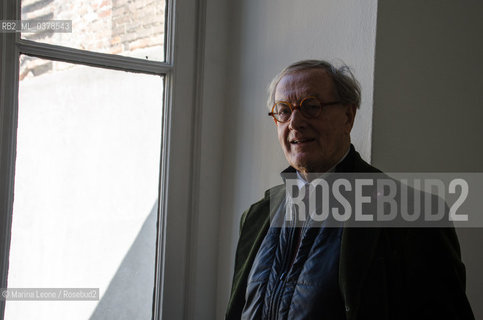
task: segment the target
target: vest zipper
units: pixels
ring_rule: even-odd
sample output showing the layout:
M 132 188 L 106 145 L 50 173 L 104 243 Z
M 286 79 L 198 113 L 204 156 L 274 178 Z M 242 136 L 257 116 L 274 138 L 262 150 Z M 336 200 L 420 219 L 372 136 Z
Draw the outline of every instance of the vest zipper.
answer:
M 288 248 L 289 248 L 288 252 L 284 254 L 282 263 L 281 274 L 278 280 L 274 291 L 271 299 L 270 300 L 270 305 L 268 309 L 268 319 L 276 320 L 278 317 L 278 310 L 282 289 L 285 285 L 286 273 L 286 267 L 287 261 L 291 252 L 292 242 L 293 244 L 293 238 L 294 228 L 290 228 L 289 231 Z
M 280 276 L 273 294 L 270 305 L 269 311 L 268 318 L 274 320 L 278 319 L 278 311 L 281 295 L 285 286 L 288 273 L 290 272 L 294 263 L 300 247 L 303 235 L 305 228 L 305 222 L 303 227 L 298 230 L 294 227 L 290 228 L 289 244 L 288 248 L 289 248 L 288 252 L 284 256 L 282 267 L 282 272 Z M 297 236 L 297 243 L 295 247 L 293 245 L 294 240 L 294 236 Z M 289 263 L 287 266 L 287 261 Z

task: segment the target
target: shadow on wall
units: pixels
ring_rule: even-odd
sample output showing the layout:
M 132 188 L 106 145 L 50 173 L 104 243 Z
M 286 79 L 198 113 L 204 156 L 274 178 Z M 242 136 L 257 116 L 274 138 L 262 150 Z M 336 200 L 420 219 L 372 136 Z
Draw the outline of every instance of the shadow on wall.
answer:
M 107 289 L 103 295 L 96 308 L 90 318 L 92 320 L 103 319 L 101 320 L 112 319 L 118 320 L 147 319 L 152 319 L 152 308 L 154 284 L 155 263 L 157 203 L 156 201 L 132 245 L 128 251 Z
M 372 152 L 373 163 L 379 168 L 387 172 L 483 172 L 483 151 L 481 147 L 483 108 L 483 42 L 479 41 L 483 27 L 481 16 L 483 1 L 409 1 L 387 0 L 378 2 L 378 15 L 374 87 L 374 121 Z M 483 319 L 483 272 L 483 252 L 480 247 L 483 240 L 483 230 L 479 228 L 462 228 L 458 230 L 463 261 L 466 265 L 467 293 L 476 319 Z

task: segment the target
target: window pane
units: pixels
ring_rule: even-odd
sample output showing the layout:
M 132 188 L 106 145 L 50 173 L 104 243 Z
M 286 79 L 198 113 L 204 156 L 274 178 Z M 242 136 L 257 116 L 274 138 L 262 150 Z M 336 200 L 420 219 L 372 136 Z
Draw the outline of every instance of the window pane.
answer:
M 72 33 L 48 32 L 22 33 L 22 38 L 50 44 L 60 45 L 74 48 L 98 52 L 108 53 L 158 61 L 164 61 L 165 19 L 166 0 L 74 0 L 70 1 L 60 0 L 21 0 L 21 20 L 72 20 Z
M 25 78 L 19 85 L 19 114 L 14 206 L 8 282 L 10 288 L 100 288 L 100 301 L 6 301 L 6 319 L 129 319 L 151 319 L 154 282 L 157 206 L 159 177 L 163 91 L 163 77 L 101 69 L 36 59 L 32 62 L 39 65 L 51 64 L 55 71 Z

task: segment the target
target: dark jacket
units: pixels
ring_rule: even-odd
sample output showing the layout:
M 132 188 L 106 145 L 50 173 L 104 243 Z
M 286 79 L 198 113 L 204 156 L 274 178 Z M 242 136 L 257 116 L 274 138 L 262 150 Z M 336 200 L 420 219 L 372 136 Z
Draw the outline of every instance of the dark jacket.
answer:
M 465 269 L 461 260 L 460 249 L 454 228 L 345 228 L 343 231 L 339 264 L 339 286 L 344 302 L 347 320 L 367 319 L 474 319 L 472 312 L 465 293 Z M 281 185 L 267 191 L 264 198 L 250 207 L 241 217 L 240 235 L 235 258 L 235 268 L 231 294 L 225 319 L 240 319 L 245 302 L 245 296 L 247 281 L 254 259 L 270 225 L 270 216 L 277 207 L 269 203 L 279 203 L 285 199 L 285 187 Z M 380 172 L 361 159 L 352 146 L 349 155 L 336 167 L 336 172 Z

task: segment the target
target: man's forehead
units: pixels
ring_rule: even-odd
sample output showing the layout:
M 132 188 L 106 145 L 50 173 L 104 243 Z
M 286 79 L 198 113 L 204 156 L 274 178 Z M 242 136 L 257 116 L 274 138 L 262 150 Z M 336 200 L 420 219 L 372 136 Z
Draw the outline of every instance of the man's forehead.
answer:
M 284 100 L 297 100 L 309 95 L 317 96 L 321 98 L 328 97 L 333 95 L 333 81 L 325 69 L 307 69 L 305 70 L 300 70 L 288 73 L 281 78 L 275 90 L 275 101 Z

